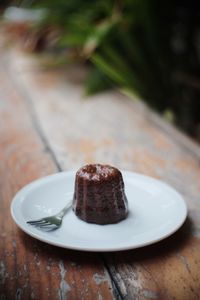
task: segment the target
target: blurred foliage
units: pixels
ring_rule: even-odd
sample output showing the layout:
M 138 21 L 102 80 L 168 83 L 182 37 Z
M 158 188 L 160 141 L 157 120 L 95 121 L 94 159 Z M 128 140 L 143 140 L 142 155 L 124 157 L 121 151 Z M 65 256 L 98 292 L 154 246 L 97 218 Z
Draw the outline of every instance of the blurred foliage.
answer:
M 39 27 L 50 25 L 58 29 L 60 33 L 56 43 L 56 47 L 74 52 L 81 61 L 88 61 L 92 64 L 91 71 L 86 82 L 86 91 L 88 95 L 112 86 L 116 86 L 130 93 L 139 95 L 153 108 L 174 120 L 183 129 L 193 135 L 197 135 L 200 128 L 200 23 L 200 12 L 198 1 L 192 1 L 126 0 L 97 0 L 93 1 L 85 0 L 43 0 L 39 1 L 31 1 L 32 7 L 48 8 L 48 14 Z

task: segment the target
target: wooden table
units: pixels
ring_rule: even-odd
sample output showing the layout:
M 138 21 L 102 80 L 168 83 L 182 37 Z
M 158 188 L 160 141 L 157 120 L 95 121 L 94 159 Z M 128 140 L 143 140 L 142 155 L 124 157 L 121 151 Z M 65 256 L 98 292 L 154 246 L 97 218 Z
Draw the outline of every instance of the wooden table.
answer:
M 79 66 L 56 70 L 41 67 L 38 59 L 22 54 L 18 49 L 1 50 L 0 55 L 0 208 L 1 236 L 0 251 L 0 299 L 85 299 L 89 300 L 116 299 L 170 299 L 187 300 L 200 299 L 200 165 L 200 147 L 164 121 L 140 102 L 130 100 L 116 92 L 111 92 L 84 99 L 82 81 L 84 73 Z M 10 215 L 10 204 L 13 196 L 22 187 L 37 178 L 64 170 L 76 169 L 89 162 L 108 163 L 120 168 L 143 173 L 164 180 L 175 188 L 185 197 L 189 210 L 188 218 L 180 230 L 170 237 L 154 245 L 135 250 L 110 253 L 91 253 L 68 250 L 48 245 L 32 238 L 17 228 Z

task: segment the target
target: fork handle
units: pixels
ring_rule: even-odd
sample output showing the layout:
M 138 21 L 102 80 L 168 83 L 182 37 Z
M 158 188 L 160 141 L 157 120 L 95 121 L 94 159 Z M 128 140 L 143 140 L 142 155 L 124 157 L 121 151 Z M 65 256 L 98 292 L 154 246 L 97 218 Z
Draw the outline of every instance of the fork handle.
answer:
M 64 218 L 63 217 L 66 213 L 68 209 L 72 206 L 72 200 L 70 201 L 69 202 L 56 216 L 60 218 Z

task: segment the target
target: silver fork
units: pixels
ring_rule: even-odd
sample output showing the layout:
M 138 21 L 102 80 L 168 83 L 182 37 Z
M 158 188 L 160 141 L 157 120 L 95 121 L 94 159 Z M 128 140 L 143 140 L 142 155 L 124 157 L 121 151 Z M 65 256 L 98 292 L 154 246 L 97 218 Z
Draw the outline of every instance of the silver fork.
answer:
M 27 223 L 41 229 L 44 229 L 49 231 L 58 229 L 61 226 L 63 218 L 66 213 L 71 206 L 72 205 L 72 201 L 70 201 L 61 211 L 54 215 L 42 218 L 37 220 L 33 220 L 27 221 Z

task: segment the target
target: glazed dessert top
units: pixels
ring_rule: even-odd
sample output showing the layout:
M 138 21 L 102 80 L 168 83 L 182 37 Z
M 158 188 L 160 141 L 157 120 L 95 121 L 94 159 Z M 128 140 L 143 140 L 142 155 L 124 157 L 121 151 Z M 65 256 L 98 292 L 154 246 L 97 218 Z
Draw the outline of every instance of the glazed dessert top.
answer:
M 84 166 L 78 170 L 76 174 L 78 177 L 82 177 L 82 178 L 94 181 L 100 181 L 121 176 L 121 172 L 118 169 L 108 165 L 94 164 L 89 164 L 85 166 Z

